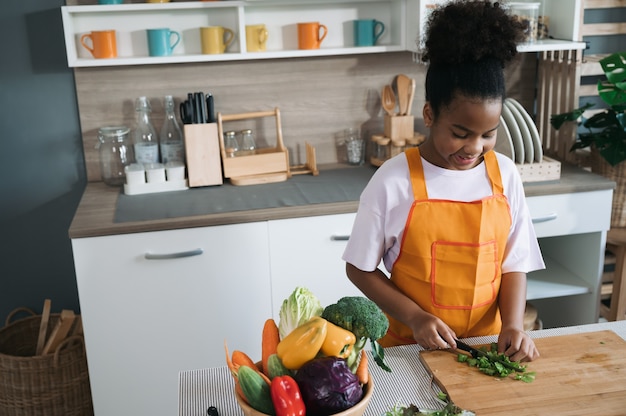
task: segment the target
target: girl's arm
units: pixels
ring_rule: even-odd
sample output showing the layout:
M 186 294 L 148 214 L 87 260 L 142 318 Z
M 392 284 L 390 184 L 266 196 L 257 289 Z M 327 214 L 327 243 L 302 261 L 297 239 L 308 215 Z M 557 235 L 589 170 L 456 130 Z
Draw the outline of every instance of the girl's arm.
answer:
M 498 351 L 505 354 L 513 361 L 531 361 L 539 357 L 539 353 L 533 341 L 524 330 L 523 324 L 526 302 L 526 273 L 519 272 L 503 273 L 499 296 L 499 304 L 502 320 L 502 329 L 498 341 Z
M 411 328 L 416 342 L 423 347 L 429 349 L 447 348 L 450 346 L 455 347 L 456 335 L 443 321 L 431 314 L 426 312 L 411 299 L 401 292 L 387 277 L 379 268 L 369 272 L 361 270 L 349 263 L 346 263 L 346 272 L 349 278 L 366 296 L 377 304 L 383 311 Z

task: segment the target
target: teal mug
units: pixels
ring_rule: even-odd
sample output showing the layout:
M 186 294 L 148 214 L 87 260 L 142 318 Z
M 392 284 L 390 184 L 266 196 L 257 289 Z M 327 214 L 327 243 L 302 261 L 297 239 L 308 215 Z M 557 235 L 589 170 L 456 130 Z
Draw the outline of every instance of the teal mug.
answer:
M 123 4 L 123 0 L 98 0 L 98 4 Z
M 385 25 L 381 21 L 374 19 L 358 19 L 354 21 L 354 46 L 374 46 L 385 30 Z
M 179 32 L 174 31 L 167 28 L 160 28 L 158 29 L 147 29 L 148 47 L 150 56 L 167 56 L 172 55 L 173 51 L 181 39 Z M 176 38 L 172 43 L 172 37 Z

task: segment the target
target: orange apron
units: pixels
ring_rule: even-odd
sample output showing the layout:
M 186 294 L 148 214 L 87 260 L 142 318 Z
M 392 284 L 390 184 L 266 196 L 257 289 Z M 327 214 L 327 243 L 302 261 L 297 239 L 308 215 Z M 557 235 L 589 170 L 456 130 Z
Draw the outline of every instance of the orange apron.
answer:
M 492 150 L 484 155 L 484 163 L 494 194 L 480 200 L 468 202 L 428 199 L 426 184 L 419 149 L 415 148 L 406 151 L 414 196 L 414 201 L 409 213 L 403 235 L 399 256 L 391 269 L 391 281 L 405 294 L 426 311 L 442 319 L 460 337 L 480 336 L 498 334 L 501 327 L 501 319 L 497 301 L 501 279 L 501 266 L 511 224 L 510 208 L 504 193 L 496 154 Z M 390 326 L 387 335 L 380 340 L 381 345 L 388 346 L 415 343 L 410 328 L 389 316 Z

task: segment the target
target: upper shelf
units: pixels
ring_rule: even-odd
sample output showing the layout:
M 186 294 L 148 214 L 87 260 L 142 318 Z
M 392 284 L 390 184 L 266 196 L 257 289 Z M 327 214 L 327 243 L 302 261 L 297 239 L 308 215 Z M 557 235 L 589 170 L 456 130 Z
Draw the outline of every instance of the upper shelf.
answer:
M 62 14 L 68 63 L 70 67 L 127 66 L 132 65 L 167 64 L 191 62 L 209 62 L 363 54 L 367 54 L 416 50 L 416 41 L 428 8 L 439 0 L 301 0 L 268 0 L 222 1 L 206 2 L 200 1 L 157 3 L 139 3 L 115 5 L 87 5 L 62 7 Z M 110 59 L 95 59 L 80 43 L 80 35 L 99 30 L 116 30 L 117 57 Z M 200 26 L 221 26 L 234 30 L 235 39 L 224 54 L 201 54 Z M 180 33 L 181 40 L 170 56 L 149 56 L 147 43 L 146 28 L 168 28 Z M 375 46 L 355 47 L 352 23 L 353 19 L 376 19 L 384 22 L 385 30 Z M 318 50 L 299 50 L 297 43 L 297 23 L 317 21 L 327 26 L 329 32 Z M 245 26 L 254 24 L 265 24 L 269 32 L 265 52 L 247 52 Z M 586 45 L 580 42 L 560 41 L 551 39 L 520 45 L 518 50 L 525 52 L 556 50 L 583 49 Z

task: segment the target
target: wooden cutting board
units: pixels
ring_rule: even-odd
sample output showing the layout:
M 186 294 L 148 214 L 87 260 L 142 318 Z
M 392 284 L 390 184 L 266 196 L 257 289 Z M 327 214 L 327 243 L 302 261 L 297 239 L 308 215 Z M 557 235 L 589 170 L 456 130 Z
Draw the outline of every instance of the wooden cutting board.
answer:
M 536 372 L 536 380 L 530 383 L 487 376 L 464 363 L 457 362 L 456 355 L 446 351 L 425 351 L 420 353 L 420 359 L 433 376 L 435 381 L 449 396 L 454 403 L 465 409 L 474 411 L 477 416 L 496 415 L 522 415 L 526 416 L 541 415 L 626 415 L 626 342 L 610 330 L 589 333 L 534 339 L 542 357 L 528 364 L 527 370 Z

